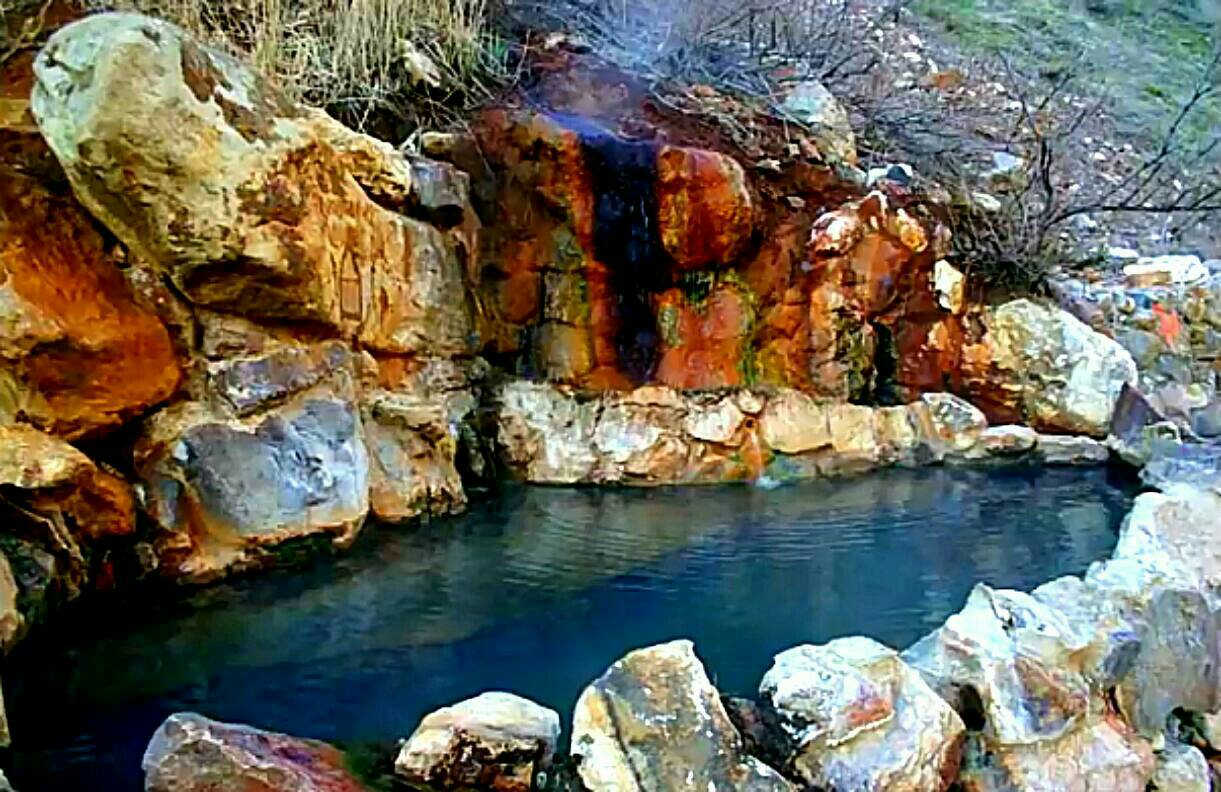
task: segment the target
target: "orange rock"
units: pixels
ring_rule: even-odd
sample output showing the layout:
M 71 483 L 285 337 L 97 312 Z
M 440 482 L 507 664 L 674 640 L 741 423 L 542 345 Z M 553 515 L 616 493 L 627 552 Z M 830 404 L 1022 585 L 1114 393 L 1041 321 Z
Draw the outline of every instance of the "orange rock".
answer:
M 750 348 L 754 316 L 750 302 L 736 286 L 723 283 L 715 285 L 702 304 L 692 304 L 682 291 L 674 288 L 662 294 L 657 303 L 658 323 L 662 338 L 661 354 L 655 378 L 657 383 L 679 389 L 704 389 L 744 385 L 753 372 L 749 371 L 747 355 Z
M 171 396 L 179 383 L 180 369 L 168 331 L 155 316 L 137 305 L 127 284 L 105 249 L 102 237 L 75 202 L 0 163 L 0 299 L 10 306 L 0 332 L 0 381 L 8 382 L 0 401 L 0 415 L 19 415 L 53 434 L 73 439 L 110 429 Z
M 744 171 L 737 161 L 727 155 L 695 149 L 666 146 L 659 151 L 657 158 L 657 219 L 662 245 L 680 269 L 690 270 L 727 265 L 735 259 L 748 242 L 753 226 L 753 206 Z

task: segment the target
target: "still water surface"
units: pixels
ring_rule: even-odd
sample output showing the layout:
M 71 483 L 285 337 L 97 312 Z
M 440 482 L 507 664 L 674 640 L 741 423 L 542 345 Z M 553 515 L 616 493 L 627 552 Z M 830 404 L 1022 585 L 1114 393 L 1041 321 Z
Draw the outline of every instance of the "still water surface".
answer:
M 1057 575 L 1078 572 L 1110 551 L 1132 493 L 1099 471 L 1045 470 L 994 472 L 928 469 L 763 490 L 744 486 L 630 491 L 513 488 L 464 515 L 411 529 L 369 531 L 352 553 L 305 570 L 248 578 L 169 602 L 144 602 L 75 616 L 38 632 L 7 661 L 3 675 L 16 742 L 5 763 L 18 790 L 139 790 L 142 748 L 164 716 L 180 710 L 343 743 L 392 740 L 410 734 L 422 713 L 488 689 L 512 690 L 569 714 L 581 687 L 629 649 L 682 636 L 691 637 L 719 687 L 725 692 L 750 693 L 779 649 L 860 632 L 896 646 L 906 646 L 958 609 L 976 579 L 1007 587 L 1030 587 Z

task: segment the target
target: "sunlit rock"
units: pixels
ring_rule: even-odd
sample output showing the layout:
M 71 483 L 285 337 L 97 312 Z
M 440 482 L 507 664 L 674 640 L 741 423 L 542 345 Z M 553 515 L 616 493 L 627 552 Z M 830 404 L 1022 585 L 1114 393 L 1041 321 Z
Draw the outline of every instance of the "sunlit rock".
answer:
M 488 692 L 427 715 L 401 749 L 395 762 L 395 774 L 409 781 L 441 790 L 489 789 L 498 792 L 528 792 L 533 789 L 537 774 L 549 766 L 560 735 L 560 719 L 557 713 L 528 700 L 508 693 Z
M 527 481 L 542 483 L 578 483 L 588 479 L 597 461 L 592 441 L 601 405 L 595 401 L 583 402 L 546 384 L 514 382 L 500 391 L 497 425 L 497 444 L 509 465 L 522 471 Z
M 949 393 L 928 393 L 921 396 L 919 400 L 909 405 L 922 444 L 934 459 L 941 459 L 949 455 L 961 454 L 969 451 L 976 445 L 987 427 L 987 421 L 982 412 L 966 401 Z
M 980 448 L 988 455 L 996 457 L 1004 457 L 1017 456 L 1031 451 L 1036 445 L 1039 439 L 1038 433 L 1028 427 L 1013 425 L 987 427 L 980 435 L 979 440 Z
M 992 589 L 981 584 L 974 588 L 963 610 L 947 619 L 944 625 L 909 648 L 902 657 L 918 670 L 939 695 L 959 707 L 978 707 L 988 738 L 999 745 L 1032 743 L 1057 739 L 1070 731 L 1087 716 L 1090 706 L 1089 688 L 1080 664 L 1080 653 L 1089 643 L 1063 615 L 1022 592 Z
M 936 292 L 939 305 L 945 310 L 951 313 L 957 314 L 962 312 L 966 303 L 965 290 L 966 276 L 942 258 L 935 263 L 933 288 Z
M 323 113 L 291 105 L 267 82 L 229 56 L 200 44 L 169 23 L 129 14 L 97 14 L 63 28 L 53 36 L 37 60 L 33 108 L 40 127 L 65 170 L 79 200 L 142 260 L 164 269 L 191 302 L 257 317 L 310 323 L 353 337 L 368 347 L 394 353 L 458 354 L 471 350 L 473 330 L 458 253 L 439 229 L 405 215 L 418 201 L 409 162 L 387 145 L 348 131 Z
M 630 652 L 584 690 L 578 701 L 573 720 L 572 751 L 577 760 L 580 777 L 590 792 L 641 792 L 666 789 L 791 790 L 795 788 L 772 768 L 745 753 L 742 742 L 690 641 L 679 641 Z
M 257 790 L 261 792 L 365 792 L 366 788 L 347 771 L 343 754 L 339 750 L 325 743 L 297 738 L 242 725 L 221 723 L 193 713 L 180 713 L 169 716 L 152 737 L 142 760 L 146 792 L 213 792 L 217 790 Z
M 19 417 L 55 435 L 75 439 L 113 429 L 173 395 L 181 373 L 169 333 L 156 316 L 139 306 L 98 230 L 72 198 L 19 171 L 0 154 L 0 422 L 10 422 Z
M 1137 370 L 1131 355 L 1113 340 L 1094 331 L 1067 312 L 1021 298 L 988 311 L 985 321 L 988 329 L 984 339 L 964 350 L 963 376 L 966 392 L 996 420 L 1019 420 L 1041 431 L 1066 432 L 1103 436 L 1107 432 L 1115 406 L 1124 385 L 1136 383 Z
M 867 638 L 842 638 L 821 646 L 800 646 L 779 654 L 760 685 L 760 695 L 775 711 L 795 750 L 788 763 L 801 780 L 817 788 L 917 792 L 946 790 L 957 775 L 965 730 L 962 720 L 894 651 Z

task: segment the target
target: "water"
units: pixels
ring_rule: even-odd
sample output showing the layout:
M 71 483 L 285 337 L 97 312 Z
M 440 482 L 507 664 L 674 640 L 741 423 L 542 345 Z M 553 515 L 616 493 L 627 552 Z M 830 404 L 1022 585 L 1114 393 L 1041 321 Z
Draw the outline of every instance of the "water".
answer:
M 162 718 L 178 709 L 342 743 L 389 741 L 409 735 L 422 713 L 488 689 L 506 689 L 536 699 L 568 715 L 582 687 L 630 648 L 690 636 L 722 691 L 751 693 L 777 650 L 860 632 L 896 646 L 906 646 L 958 609 L 976 579 L 1007 587 L 1030 587 L 1052 577 L 1080 571 L 1110 551 L 1131 493 L 1108 482 L 1106 472 L 1061 470 L 993 472 L 929 469 L 763 490 L 746 486 L 632 491 L 517 488 L 461 517 L 407 530 L 370 531 L 352 553 L 302 571 L 254 577 L 174 600 L 168 595 L 67 618 L 35 635 L 6 662 L 3 675 L 16 742 L 4 765 L 20 790 L 139 790 L 142 749 Z

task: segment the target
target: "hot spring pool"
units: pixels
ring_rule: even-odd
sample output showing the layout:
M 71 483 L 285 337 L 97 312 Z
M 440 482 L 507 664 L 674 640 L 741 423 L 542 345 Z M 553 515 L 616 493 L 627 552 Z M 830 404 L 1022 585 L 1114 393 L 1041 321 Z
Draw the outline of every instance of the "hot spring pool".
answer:
M 17 790 L 139 790 L 141 754 L 156 726 L 179 709 L 349 745 L 405 738 L 426 712 L 488 689 L 511 690 L 569 714 L 583 686 L 631 648 L 689 636 L 723 693 L 752 693 L 777 650 L 857 632 L 904 647 L 959 608 L 974 581 L 1024 589 L 1059 575 L 1078 572 L 1109 553 L 1135 489 L 1102 470 L 926 470 L 881 472 L 857 479 L 817 482 L 766 491 L 745 486 L 627 491 L 513 488 L 458 517 L 411 528 L 369 530 L 351 553 L 304 570 L 260 575 L 177 598 L 164 592 L 74 612 L 37 631 L 5 663 L 3 677 L 15 742 L 4 764 Z

